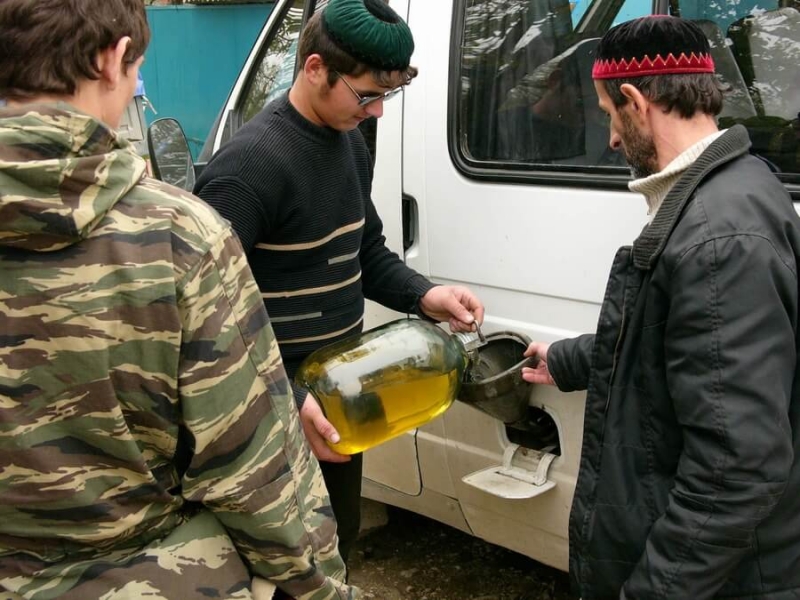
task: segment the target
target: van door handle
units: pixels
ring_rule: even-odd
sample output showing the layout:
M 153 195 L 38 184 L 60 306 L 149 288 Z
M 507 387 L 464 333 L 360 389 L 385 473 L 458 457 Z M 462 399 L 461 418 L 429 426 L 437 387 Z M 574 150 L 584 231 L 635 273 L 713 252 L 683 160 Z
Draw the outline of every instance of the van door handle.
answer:
M 402 196 L 402 218 L 403 240 L 403 249 L 405 253 L 413 246 L 417 239 L 419 228 L 419 214 L 417 202 L 413 196 L 404 193 Z

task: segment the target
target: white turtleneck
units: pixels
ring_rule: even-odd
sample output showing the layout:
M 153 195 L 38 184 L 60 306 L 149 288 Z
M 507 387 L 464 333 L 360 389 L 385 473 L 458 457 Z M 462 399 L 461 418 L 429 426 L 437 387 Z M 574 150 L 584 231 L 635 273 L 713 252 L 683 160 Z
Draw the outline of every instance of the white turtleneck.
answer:
M 629 182 L 628 186 L 631 191 L 640 193 L 644 195 L 648 206 L 648 223 L 652 221 L 666 196 L 685 170 L 689 168 L 714 141 L 723 134 L 725 130 L 721 130 L 709 135 L 693 145 L 680 154 L 663 169 L 655 174 Z

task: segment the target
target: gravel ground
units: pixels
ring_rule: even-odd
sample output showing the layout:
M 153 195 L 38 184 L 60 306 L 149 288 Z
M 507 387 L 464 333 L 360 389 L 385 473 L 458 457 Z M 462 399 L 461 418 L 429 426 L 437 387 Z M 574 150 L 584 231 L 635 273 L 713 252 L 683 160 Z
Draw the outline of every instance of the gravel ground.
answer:
M 566 574 L 535 562 L 528 558 L 477 539 L 450 527 L 409 512 L 389 507 L 389 524 L 362 533 L 350 561 L 351 582 L 364 590 L 366 599 L 375 600 L 572 600 Z

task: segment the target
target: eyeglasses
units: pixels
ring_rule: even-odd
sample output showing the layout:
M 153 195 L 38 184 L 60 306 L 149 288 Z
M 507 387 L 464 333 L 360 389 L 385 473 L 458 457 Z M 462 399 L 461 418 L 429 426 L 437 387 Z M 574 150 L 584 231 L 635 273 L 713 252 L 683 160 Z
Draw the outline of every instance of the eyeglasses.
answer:
M 403 85 L 397 87 L 382 94 L 366 96 L 359 94 L 345 78 L 345 77 L 336 71 L 332 71 L 341 79 L 357 98 L 359 107 L 363 107 L 380 100 L 386 101 L 392 98 L 402 91 L 404 87 Z

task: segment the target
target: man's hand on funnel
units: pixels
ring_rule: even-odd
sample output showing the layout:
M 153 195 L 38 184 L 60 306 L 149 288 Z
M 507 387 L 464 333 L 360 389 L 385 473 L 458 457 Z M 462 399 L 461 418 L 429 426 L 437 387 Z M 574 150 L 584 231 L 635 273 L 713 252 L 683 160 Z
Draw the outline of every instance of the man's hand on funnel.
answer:
M 447 321 L 452 332 L 467 332 L 475 330 L 475 322 L 479 325 L 483 323 L 484 313 L 484 307 L 480 300 L 468 289 L 462 286 L 449 286 L 437 285 L 429 290 L 420 300 L 420 308 L 428 317 L 441 322 Z
M 550 373 L 547 362 L 547 355 L 550 344 L 541 342 L 532 342 L 528 347 L 524 354 L 525 357 L 533 357 L 539 360 L 534 367 L 523 367 L 522 372 L 522 379 L 528 382 L 540 384 L 555 385 L 554 380 Z

